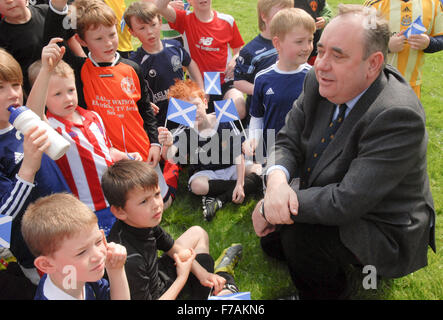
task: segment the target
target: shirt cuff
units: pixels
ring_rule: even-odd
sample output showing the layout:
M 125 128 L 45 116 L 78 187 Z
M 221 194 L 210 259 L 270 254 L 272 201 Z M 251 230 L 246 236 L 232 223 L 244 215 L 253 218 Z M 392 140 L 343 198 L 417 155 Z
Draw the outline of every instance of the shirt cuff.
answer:
M 15 176 L 17 180 L 18 181 L 22 183 L 23 184 L 28 185 L 26 186 L 31 186 L 32 188 L 35 187 L 35 184 L 27 181 L 23 179 L 22 179 L 17 173 L 16 176 Z
M 267 181 L 267 176 L 273 171 L 278 169 L 283 171 L 284 172 L 286 176 L 287 182 L 289 182 L 290 178 L 289 171 L 284 167 L 280 165 L 274 165 L 267 169 L 265 173 L 265 184 Z
M 49 1 L 49 6 L 51 10 L 57 14 L 62 15 L 67 15 L 68 13 L 68 5 L 65 5 L 65 8 L 64 6 L 63 11 L 60 11 L 54 8 L 52 4 L 52 1 Z

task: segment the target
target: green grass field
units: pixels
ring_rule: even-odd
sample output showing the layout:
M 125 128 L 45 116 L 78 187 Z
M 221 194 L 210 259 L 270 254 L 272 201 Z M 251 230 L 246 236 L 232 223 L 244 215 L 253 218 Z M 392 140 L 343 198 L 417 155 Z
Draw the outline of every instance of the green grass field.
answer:
M 186 182 L 187 175 L 182 174 L 180 181 L 180 189 L 175 202 L 165 213 L 162 226 L 175 237 L 179 235 L 192 225 L 201 225 L 210 235 L 210 252 L 215 260 L 223 249 L 233 243 L 239 242 L 243 244 L 243 258 L 236 267 L 235 276 L 238 285 L 241 291 L 250 291 L 252 298 L 258 300 L 275 299 L 290 294 L 295 290 L 285 265 L 269 258 L 263 254 L 259 244 L 259 240 L 254 232 L 250 216 L 257 199 L 248 198 L 243 205 L 228 204 L 220 210 L 214 220 L 209 223 L 203 220 L 200 198 L 192 195 L 187 191 Z M 437 216 L 436 242 L 438 246 L 442 244 L 443 236 L 443 230 L 441 226 L 443 201 L 443 97 L 441 92 L 443 67 L 441 62 L 443 56 L 441 52 L 428 55 L 424 69 L 424 83 L 422 87 L 422 103 L 427 113 L 427 126 L 429 135 L 428 158 L 428 168 Z M 443 299 L 443 258 L 442 251 L 438 249 L 437 254 L 429 250 L 429 266 L 400 279 L 380 281 L 377 290 L 362 290 L 357 294 L 356 299 L 386 299 L 395 300 L 399 299 L 436 300 Z M 252 0 L 212 0 L 213 6 L 217 11 L 231 14 L 235 19 L 246 44 L 258 34 L 256 8 L 256 2 Z M 327 0 L 334 11 L 339 2 L 352 3 L 362 3 L 354 0 L 339 1 L 335 0 Z M 138 45 L 136 40 L 133 44 Z

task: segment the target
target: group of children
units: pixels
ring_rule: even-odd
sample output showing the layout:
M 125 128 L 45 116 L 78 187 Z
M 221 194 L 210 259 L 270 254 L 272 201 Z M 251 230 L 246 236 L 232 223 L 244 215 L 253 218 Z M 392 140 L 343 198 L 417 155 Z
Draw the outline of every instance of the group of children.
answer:
M 242 203 L 247 195 L 262 193 L 261 170 L 263 163 L 253 156 L 260 145 L 269 150 L 267 132 L 277 133 L 284 124 L 284 118 L 301 92 L 304 78 L 315 58 L 315 33 L 322 29 L 330 16 L 322 1 L 321 12 L 310 13 L 294 7 L 294 0 L 257 0 L 257 11 L 260 34 L 245 46 L 233 17 L 213 10 L 210 0 L 188 0 L 191 10 L 180 1 L 158 0 L 140 0 L 124 8 L 124 1 L 78 0 L 51 0 L 48 5 L 28 6 L 26 0 L 0 1 L 0 45 L 6 50 L 0 49 L 0 96 L 1 214 L 13 217 L 11 249 L 26 277 L 38 285 L 36 299 L 167 299 L 184 298 L 205 299 L 210 295 L 223 295 L 238 292 L 231 270 L 242 256 L 242 244 L 233 244 L 214 262 L 209 253 L 209 236 L 201 227 L 193 226 L 175 240 L 160 227 L 163 212 L 176 198 L 179 172 L 185 167 L 189 173 L 188 187 L 191 192 L 202 197 L 203 217 L 209 222 L 226 202 Z M 25 101 L 27 106 L 72 144 L 66 154 L 55 162 L 43 153 L 49 145 L 45 131 L 35 128 L 21 134 L 9 122 L 8 106 L 21 106 Z M 195 124 L 191 127 L 166 122 L 170 97 L 181 100 L 196 106 Z M 214 101 L 232 99 L 240 119 L 249 126 L 249 135 L 239 131 L 235 122 L 219 122 L 214 112 Z M 204 72 L 221 72 L 221 95 L 209 95 L 204 92 Z M 34 39 L 26 50 L 14 43 L 14 28 L 20 28 L 25 36 Z M 177 40 L 161 39 L 163 19 L 182 36 Z M 135 51 L 123 40 L 129 34 L 139 39 L 142 45 Z M 73 11 L 76 15 L 68 25 L 66 19 Z M 157 249 L 166 253 L 158 259 Z M 2 276 L 3 283 L 14 283 Z

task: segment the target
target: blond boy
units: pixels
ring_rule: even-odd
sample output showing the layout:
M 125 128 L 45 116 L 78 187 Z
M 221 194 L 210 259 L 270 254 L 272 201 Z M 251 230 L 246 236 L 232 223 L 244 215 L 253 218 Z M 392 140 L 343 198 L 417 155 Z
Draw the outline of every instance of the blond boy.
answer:
M 36 257 L 34 264 L 39 270 L 45 274 L 41 279 L 35 296 L 35 300 L 97 300 L 101 299 L 126 300 L 130 298 L 128 285 L 124 268 L 126 257 L 126 250 L 123 246 L 113 243 L 107 243 L 103 232 L 99 230 L 95 214 L 85 205 L 75 197 L 69 194 L 54 194 L 38 200 L 29 206 L 23 217 L 22 226 L 23 236 L 30 249 Z M 109 283 L 106 279 L 102 279 L 106 267 Z
M 272 19 L 270 25 L 270 31 L 273 44 L 278 53 L 278 61 L 274 64 L 256 75 L 254 85 L 254 93 L 252 99 L 250 111 L 251 118 L 250 123 L 250 139 L 243 144 L 244 151 L 248 155 L 253 155 L 263 132 L 264 152 L 269 152 L 274 140 L 272 139 L 283 126 L 286 114 L 292 107 L 293 103 L 301 93 L 304 79 L 307 73 L 311 68 L 307 61 L 313 49 L 313 35 L 316 29 L 314 19 L 302 9 L 290 8 L 278 11 Z M 271 143 L 267 144 L 268 138 Z
M 265 69 L 276 62 L 278 54 L 273 45 L 270 32 L 270 22 L 274 15 L 280 10 L 286 8 L 290 8 L 294 5 L 292 0 L 257 0 L 257 7 L 258 25 L 260 32 L 257 36 L 242 48 L 236 61 L 236 65 L 234 71 L 234 86 L 243 93 L 247 94 L 246 107 L 248 113 L 254 88 L 254 78 L 258 72 Z

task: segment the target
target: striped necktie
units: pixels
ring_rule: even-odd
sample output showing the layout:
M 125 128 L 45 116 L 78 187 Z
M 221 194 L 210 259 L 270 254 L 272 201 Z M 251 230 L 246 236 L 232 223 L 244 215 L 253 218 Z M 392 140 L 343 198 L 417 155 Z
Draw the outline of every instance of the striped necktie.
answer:
M 339 112 L 337 116 L 334 120 L 330 122 L 328 126 L 324 132 L 319 142 L 314 149 L 313 153 L 311 154 L 306 163 L 305 170 L 301 175 L 301 187 L 303 187 L 308 181 L 310 175 L 322 154 L 328 145 L 334 138 L 337 131 L 341 125 L 343 123 L 347 106 L 346 104 L 341 104 L 339 107 Z

